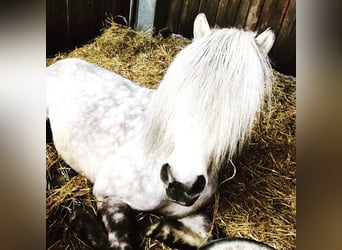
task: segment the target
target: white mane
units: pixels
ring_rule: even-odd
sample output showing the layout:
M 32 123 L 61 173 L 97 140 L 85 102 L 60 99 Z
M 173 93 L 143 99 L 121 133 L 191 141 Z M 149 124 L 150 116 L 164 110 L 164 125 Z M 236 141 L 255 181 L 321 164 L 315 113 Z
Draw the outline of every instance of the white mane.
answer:
M 271 90 L 272 70 L 266 54 L 262 50 L 255 41 L 255 33 L 232 28 L 228 29 L 212 30 L 208 35 L 196 39 L 178 54 L 166 73 L 149 106 L 146 139 L 148 152 L 160 153 L 171 152 L 175 145 L 175 138 L 181 138 L 185 143 L 194 139 L 199 143 L 207 148 L 210 157 L 216 165 L 225 157 L 231 158 L 242 146 L 244 141 L 250 134 L 256 114 L 259 112 L 264 100 L 265 93 L 270 95 Z

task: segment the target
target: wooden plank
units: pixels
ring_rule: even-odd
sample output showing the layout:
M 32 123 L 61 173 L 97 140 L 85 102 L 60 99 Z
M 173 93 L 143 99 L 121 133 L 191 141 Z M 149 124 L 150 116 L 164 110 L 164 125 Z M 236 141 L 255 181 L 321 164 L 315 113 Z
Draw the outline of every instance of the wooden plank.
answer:
M 251 5 L 248 12 L 244 28 L 247 30 L 255 30 L 256 26 L 258 22 L 259 18 L 262 8 L 264 1 L 265 0 L 255 0 Z
M 210 26 L 212 27 L 214 26 L 216 21 L 216 17 L 220 0 L 202 0 L 200 4 L 199 11 L 201 13 L 205 13 Z
M 114 3 L 115 3 L 114 7 L 115 13 L 114 17 L 117 16 L 122 16 L 126 21 L 126 23 L 120 23 L 128 26 L 129 24 L 129 15 L 130 1 L 126 0 L 126 1 L 119 0 L 115 0 Z
M 104 0 L 104 6 L 105 12 L 107 16 L 113 18 L 115 22 L 119 23 L 123 25 L 128 25 L 129 21 L 129 13 L 130 1 L 126 0 L 125 1 L 119 0 Z
M 219 5 L 217 14 L 216 19 L 216 24 L 221 27 L 230 27 L 235 26 L 235 23 L 241 0 L 221 0 Z
M 265 0 L 259 19 L 259 21 L 256 28 L 257 29 L 258 29 L 260 33 L 262 31 L 268 27 L 272 27 L 276 34 L 277 35 L 281 25 L 289 3 L 289 0 L 280 0 L 276 1 L 272 0 Z
M 290 32 L 286 38 L 286 43 L 282 43 L 282 45 L 279 45 L 273 49 L 272 48 L 271 55 L 270 54 L 275 69 L 285 74 L 287 74 L 295 76 L 296 74 L 296 22 L 294 19 L 293 25 Z
M 130 1 L 114 0 L 47 0 L 46 9 L 47 13 L 46 18 L 46 49 L 47 55 L 52 55 L 60 51 L 66 51 L 89 41 L 99 34 L 103 26 L 106 17 L 105 12 L 113 16 L 121 15 L 128 19 L 129 15 L 129 7 Z
M 162 29 L 167 27 L 168 17 L 169 12 L 170 0 L 157 0 L 156 2 L 156 6 L 154 20 L 154 27 L 156 31 L 158 31 Z
M 283 43 L 282 41 L 286 40 L 286 39 L 289 35 L 291 31 L 296 18 L 296 0 L 290 0 L 289 3 L 286 13 L 284 17 L 280 28 L 278 34 L 277 40 Z
M 113 9 L 114 5 L 113 7 L 113 1 L 111 0 L 104 0 L 104 10 L 106 17 L 111 17 L 112 19 L 113 15 L 113 11 L 114 13 Z
M 169 9 L 168 22 L 168 26 L 171 32 L 175 33 L 179 33 L 179 25 L 182 8 L 183 0 L 171 0 L 170 2 Z
M 247 17 L 250 7 L 252 1 L 244 0 L 242 0 L 240 3 L 240 4 L 237 16 L 235 21 L 235 25 L 233 26 L 241 28 L 245 27 L 245 25 Z
M 279 45 L 278 35 L 284 17 L 289 5 L 289 0 L 281 0 L 277 1 L 269 0 L 265 0 L 256 29 L 259 32 L 263 32 L 266 28 L 270 27 L 274 30 L 276 37 L 275 43 L 269 54 L 271 59 L 275 62 L 275 65 L 279 65 L 279 61 L 281 60 L 281 56 L 280 55 L 276 53 L 276 49 Z
M 92 14 L 91 14 L 93 22 L 93 31 L 96 33 L 101 30 L 104 26 L 105 15 L 104 14 L 104 0 L 94 0 L 92 4 L 91 10 Z
M 286 74 L 290 74 L 291 75 L 296 76 L 296 20 L 295 18 L 290 34 L 289 32 L 288 38 L 287 47 L 283 47 L 287 50 L 281 55 L 285 55 L 285 57 L 282 61 L 284 65 L 279 65 L 279 70 Z
M 276 43 L 272 51 L 272 55 L 276 61 L 277 69 L 281 69 L 283 73 L 295 75 L 296 73 L 295 60 L 296 62 L 296 4 L 296 0 L 290 0 L 287 10 L 277 36 L 276 39 Z
M 53 55 L 60 51 L 64 51 L 64 50 L 68 49 L 67 38 L 67 17 L 66 4 L 66 0 L 63 1 L 59 0 L 48 0 L 46 6 L 46 53 L 48 56 Z
M 193 23 L 195 18 L 199 11 L 199 7 L 200 1 L 198 0 L 183 0 L 182 10 L 181 13 L 179 27 L 179 32 L 186 37 L 190 38 L 193 37 Z
M 221 26 L 221 27 L 225 26 L 225 14 L 228 4 L 229 0 L 221 0 L 219 4 L 217 13 L 216 18 L 216 25 Z
M 86 1 L 78 0 L 69 0 L 68 3 L 69 20 L 68 25 L 68 29 L 70 40 L 70 46 L 75 47 L 73 46 L 78 46 L 83 43 L 88 42 L 91 38 L 93 34 L 94 30 L 94 24 L 92 14 L 92 7 L 94 3 L 93 0 Z

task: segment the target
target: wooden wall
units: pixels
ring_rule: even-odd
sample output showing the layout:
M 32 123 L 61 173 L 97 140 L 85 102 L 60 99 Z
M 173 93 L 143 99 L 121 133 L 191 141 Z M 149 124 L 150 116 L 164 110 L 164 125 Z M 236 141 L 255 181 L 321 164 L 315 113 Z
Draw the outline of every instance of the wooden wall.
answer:
M 171 32 L 181 34 L 187 37 L 192 37 L 193 22 L 197 14 L 201 12 L 205 13 L 211 26 L 217 25 L 221 27 L 239 27 L 260 32 L 268 27 L 272 27 L 276 34 L 276 41 L 274 46 L 271 51 L 270 56 L 275 68 L 279 71 L 286 74 L 296 75 L 296 0 L 183 0 L 157 0 L 155 15 L 155 26 L 157 30 L 167 27 Z M 129 20 L 130 1 L 136 5 L 138 0 L 131 1 L 129 0 L 47 0 L 46 9 L 46 28 L 47 56 L 53 56 L 56 52 L 70 50 L 91 40 L 98 35 L 103 27 L 105 18 L 109 16 L 116 17 L 115 21 L 122 22 L 118 16 L 122 16 Z M 137 7 L 133 6 L 133 10 Z
M 276 41 L 274 46 L 271 51 L 270 56 L 276 69 L 286 74 L 296 75 L 296 0 L 202 0 L 158 0 L 156 13 L 160 14 L 155 19 L 155 25 L 158 29 L 169 28 L 171 32 L 181 34 L 187 37 L 192 37 L 193 22 L 197 14 L 202 12 L 206 14 L 209 23 L 212 27 L 216 25 L 222 27 L 237 27 L 260 32 L 268 27 L 272 27 L 276 34 Z M 163 10 L 164 15 L 161 15 L 159 10 Z
M 110 16 L 115 17 L 115 21 L 122 22 L 118 16 L 122 16 L 129 20 L 129 16 L 130 0 L 47 0 L 46 7 L 46 52 L 47 56 L 53 55 L 58 52 L 73 49 L 78 46 L 89 41 L 100 34 L 100 30 L 103 28 L 105 19 Z

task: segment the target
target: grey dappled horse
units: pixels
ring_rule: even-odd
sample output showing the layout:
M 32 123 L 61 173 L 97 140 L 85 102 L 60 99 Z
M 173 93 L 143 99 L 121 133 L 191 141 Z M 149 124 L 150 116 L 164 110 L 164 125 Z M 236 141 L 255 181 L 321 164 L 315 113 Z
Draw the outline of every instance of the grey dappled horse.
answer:
M 152 90 L 139 86 L 133 82 L 117 74 L 100 67 L 78 59 L 69 59 L 61 60 L 47 68 L 47 117 L 50 121 L 55 146 L 62 158 L 74 169 L 85 176 L 94 183 L 93 191 L 107 231 L 110 249 L 132 249 L 129 228 L 131 220 L 127 215 L 130 210 L 155 212 L 173 220 L 185 229 L 179 235 L 180 240 L 191 246 L 198 247 L 205 243 L 208 237 L 210 226 L 206 218 L 196 212 L 208 202 L 218 188 L 218 172 L 225 161 L 237 153 L 250 133 L 255 119 L 264 101 L 264 97 L 270 94 L 271 89 L 272 71 L 267 55 L 274 42 L 274 33 L 269 29 L 260 34 L 233 28 L 210 29 L 204 14 L 199 14 L 194 21 L 194 40 L 176 56 L 167 71 L 157 90 Z M 166 237 L 154 230 L 163 231 L 163 225 L 157 225 L 150 230 L 149 234 L 161 239 Z

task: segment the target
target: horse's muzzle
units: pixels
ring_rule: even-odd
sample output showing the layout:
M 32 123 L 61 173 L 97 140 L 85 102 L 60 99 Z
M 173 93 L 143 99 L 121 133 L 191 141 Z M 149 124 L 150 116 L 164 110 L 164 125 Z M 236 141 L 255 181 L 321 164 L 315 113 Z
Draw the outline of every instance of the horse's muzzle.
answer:
M 185 191 L 183 187 L 182 188 L 183 184 L 178 182 L 174 182 L 169 184 L 169 187 L 166 188 L 166 192 L 168 199 L 174 202 L 183 206 L 192 206 L 200 196 L 199 194 L 192 195 Z
M 181 205 L 186 206 L 192 206 L 196 201 L 199 198 L 200 194 L 204 189 L 206 182 L 204 175 L 198 175 L 196 181 L 191 185 L 186 185 L 183 183 L 176 181 L 171 172 L 169 164 L 163 164 L 161 171 L 161 179 L 166 185 L 166 194 L 169 200 Z

